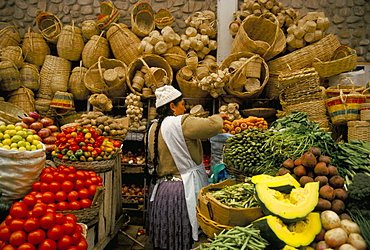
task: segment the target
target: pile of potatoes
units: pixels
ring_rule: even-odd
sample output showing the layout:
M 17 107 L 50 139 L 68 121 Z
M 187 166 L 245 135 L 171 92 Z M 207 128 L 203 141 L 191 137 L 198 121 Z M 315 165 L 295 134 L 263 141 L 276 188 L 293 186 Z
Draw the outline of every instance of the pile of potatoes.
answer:
M 338 169 L 332 165 L 330 157 L 321 154 L 321 149 L 314 147 L 312 147 L 300 157 L 294 160 L 289 158 L 283 162 L 283 167 L 278 170 L 277 175 L 282 175 L 286 173 L 289 173 L 297 179 L 303 187 L 308 182 L 320 181 L 319 200 L 315 210 L 320 211 L 331 210 L 339 214 L 343 213 L 346 207 L 344 202 L 348 199 L 348 194 L 344 186 L 344 178 L 338 175 Z

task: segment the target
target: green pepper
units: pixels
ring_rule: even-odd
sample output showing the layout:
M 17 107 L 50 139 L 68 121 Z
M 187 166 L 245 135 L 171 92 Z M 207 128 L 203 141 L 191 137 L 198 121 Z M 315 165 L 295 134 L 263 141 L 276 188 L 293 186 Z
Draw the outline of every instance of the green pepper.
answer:
M 74 155 L 70 155 L 72 156 L 69 156 L 69 160 L 76 161 L 79 159 Z
M 67 155 L 63 155 L 62 160 L 69 160 L 69 157 Z
M 61 152 L 61 154 L 66 155 L 69 149 L 68 148 L 64 148 Z
M 75 154 L 74 153 L 72 150 L 68 150 L 66 154 L 69 158 L 71 156 Z
M 79 150 L 76 150 L 74 155 L 78 158 L 84 155 L 84 153 L 82 149 L 77 149 Z

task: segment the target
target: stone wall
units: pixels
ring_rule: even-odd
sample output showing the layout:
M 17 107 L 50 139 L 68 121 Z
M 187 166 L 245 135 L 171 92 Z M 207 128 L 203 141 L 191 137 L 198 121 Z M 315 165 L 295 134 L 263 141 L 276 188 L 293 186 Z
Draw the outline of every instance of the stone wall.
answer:
M 370 62 L 370 5 L 369 0 L 281 0 L 284 6 L 293 8 L 299 10 L 302 15 L 312 11 L 323 11 L 330 20 L 332 25 L 328 32 L 336 34 L 343 45 L 356 49 L 358 56 L 358 61 L 363 62 Z M 100 14 L 100 0 L 0 0 L 0 22 L 12 23 L 20 30 L 21 38 L 30 26 L 36 31 L 35 23 L 35 19 L 39 10 L 44 10 L 52 13 L 58 16 L 63 24 L 70 24 L 72 20 L 78 27 L 85 20 L 96 20 L 97 15 Z M 191 14 L 195 12 L 208 9 L 216 12 L 217 4 L 217 0 L 147 0 L 152 6 L 155 11 L 164 8 L 170 11 L 177 20 L 173 27 L 176 32 L 181 33 L 186 26 L 184 20 Z M 121 15 L 120 22 L 124 23 L 130 26 L 130 16 L 132 8 L 139 0 L 111 0 L 119 10 Z

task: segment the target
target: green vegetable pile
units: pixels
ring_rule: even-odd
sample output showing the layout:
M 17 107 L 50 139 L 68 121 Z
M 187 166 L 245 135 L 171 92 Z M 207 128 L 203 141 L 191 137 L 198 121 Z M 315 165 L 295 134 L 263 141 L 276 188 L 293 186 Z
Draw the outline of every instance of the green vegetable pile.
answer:
M 224 250 L 228 249 L 235 250 L 240 250 L 251 249 L 256 250 L 265 249 L 269 245 L 268 241 L 260 236 L 260 230 L 255 227 L 251 224 L 244 227 L 237 226 L 229 230 L 223 230 L 220 234 L 216 235 L 214 240 L 210 244 L 206 244 L 200 245 L 200 250 Z
M 257 201 L 254 196 L 254 190 L 255 192 L 254 184 L 246 182 L 247 183 L 241 183 L 230 186 L 225 187 L 220 190 L 211 192 L 210 193 L 214 198 L 223 204 L 230 207 L 237 208 L 251 208 L 259 206 Z

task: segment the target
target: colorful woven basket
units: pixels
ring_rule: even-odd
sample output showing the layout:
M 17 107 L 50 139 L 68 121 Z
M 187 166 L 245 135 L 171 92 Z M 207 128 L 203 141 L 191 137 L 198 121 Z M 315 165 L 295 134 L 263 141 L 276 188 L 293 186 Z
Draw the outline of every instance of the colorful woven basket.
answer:
M 36 17 L 36 24 L 38 27 L 43 37 L 48 41 L 55 44 L 57 43 L 60 32 L 62 31 L 63 25 L 59 18 L 55 15 L 51 13 L 44 11 L 40 11 Z
M 57 108 L 73 110 L 75 109 L 73 94 L 68 92 L 58 91 L 56 92 L 55 92 L 54 96 L 50 104 L 50 107 Z
M 167 26 L 171 26 L 174 23 L 175 19 L 171 12 L 166 9 L 164 9 L 162 8 L 157 11 L 155 15 L 155 22 L 156 26 L 158 29 L 162 29 Z
M 347 94 L 355 92 L 362 93 L 365 89 L 366 88 L 365 86 L 355 85 L 351 78 L 345 76 L 340 78 L 337 85 L 335 86 L 328 87 L 326 90 L 326 94 L 328 98 L 340 96 L 340 93 Z M 345 81 L 343 80 L 347 80 L 350 84 L 351 85 L 340 84 Z
M 143 1 L 134 5 L 134 6 L 131 12 L 131 22 L 132 30 L 137 36 L 142 37 L 149 35 L 150 32 L 154 30 L 155 26 L 154 17 L 154 11 L 152 7 L 148 2 L 144 1 Z
M 98 27 L 103 30 L 108 30 L 111 25 L 112 24 L 118 22 L 120 15 L 119 11 L 115 8 L 114 4 L 110 1 L 105 1 L 103 2 L 102 2 L 100 7 L 101 13 L 102 14 L 98 15 L 97 20 L 96 22 Z

